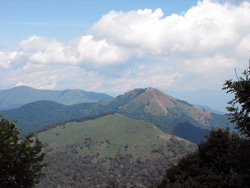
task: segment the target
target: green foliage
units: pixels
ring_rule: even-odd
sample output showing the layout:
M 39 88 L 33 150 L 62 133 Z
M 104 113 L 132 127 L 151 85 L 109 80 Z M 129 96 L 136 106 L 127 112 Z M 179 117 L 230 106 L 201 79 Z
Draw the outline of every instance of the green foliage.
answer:
M 230 133 L 228 128 L 224 130 L 222 129 L 212 130 L 209 136 L 207 136 L 207 141 L 201 143 L 198 147 L 198 151 L 183 158 L 179 161 L 177 165 L 170 168 L 166 170 L 166 174 L 159 188 L 178 187 L 196 187 L 195 185 L 199 185 L 198 187 L 240 187 L 248 187 L 250 180 L 250 173 L 249 175 L 250 165 L 249 158 L 247 157 L 250 153 L 247 148 L 249 148 L 249 141 L 239 137 L 236 133 Z
M 174 134 L 178 136 L 187 140 L 189 140 L 193 142 L 194 143 L 199 144 L 200 142 L 205 140 L 205 135 L 209 133 L 209 130 L 207 129 L 203 129 L 199 127 L 197 127 L 188 122 L 184 122 L 182 123 L 178 123 L 174 131 Z
M 76 154 L 85 156 L 88 155 L 94 155 L 98 152 L 98 159 L 107 157 L 111 157 L 118 153 L 123 154 L 131 154 L 135 157 L 140 157 L 144 159 L 148 157 L 153 157 L 157 158 L 163 154 L 172 156 L 172 152 L 168 152 L 168 143 L 172 143 L 169 140 L 172 136 L 165 133 L 148 122 L 135 120 L 117 113 L 102 114 L 102 116 L 94 116 L 87 118 L 82 118 L 74 121 L 70 121 L 61 125 L 49 126 L 48 129 L 43 129 L 37 133 L 37 137 L 48 145 L 43 149 L 53 148 L 52 152 L 59 151 L 72 152 L 73 147 Z M 179 145 L 181 142 L 194 146 L 194 144 L 184 141 L 178 141 Z M 158 149 L 162 147 L 162 152 Z M 151 152 L 158 150 L 158 152 Z M 184 143 L 184 147 L 186 147 Z
M 44 153 L 41 154 L 42 144 L 37 138 L 35 141 L 32 139 L 33 133 L 29 134 L 24 141 L 19 141 L 18 135 L 22 130 L 14 126 L 18 122 L 13 120 L 12 124 L 1 115 L 0 114 L 1 119 L 0 126 L 0 188 L 19 188 L 23 187 L 27 188 L 32 187 L 39 182 L 40 178 L 43 174 L 41 170 L 47 164 L 43 163 Z
M 45 143 L 44 150 L 47 153 L 46 160 L 50 165 L 45 171 L 46 175 L 41 181 L 38 187 L 56 187 L 60 185 L 63 187 L 90 187 L 104 187 L 111 182 L 119 182 L 119 187 L 137 185 L 143 185 L 147 188 L 148 180 L 151 178 L 155 179 L 162 178 L 166 165 L 169 166 L 177 162 L 179 158 L 196 149 L 196 145 L 185 140 L 169 135 L 147 122 L 129 118 L 117 113 L 111 113 L 104 116 L 83 118 L 81 123 L 80 119 L 56 126 L 38 133 L 37 137 Z M 151 171 L 155 172 L 155 176 L 150 176 Z M 140 179 L 145 176 L 150 177 L 143 180 Z
M 12 120 L 15 118 L 18 119 L 19 125 L 23 130 L 22 134 L 23 133 L 27 133 L 48 125 L 75 118 L 79 118 L 85 116 L 89 116 L 100 113 L 103 111 L 105 111 L 99 103 L 84 103 L 73 105 L 68 106 L 60 104 L 50 101 L 38 101 L 23 106 L 17 109 L 10 110 L 6 111 L 2 111 L 2 113 L 7 119 Z
M 46 126 L 43 127 L 34 131 L 34 134 L 37 135 L 37 134 L 51 129 L 57 127 L 61 126 L 65 126 L 67 123 L 74 122 L 81 122 L 89 120 L 93 120 L 104 116 L 111 115 L 117 113 L 116 111 L 111 111 L 109 112 L 105 112 L 98 114 L 90 116 L 86 116 L 79 118 L 71 119 L 67 121 L 61 121 L 61 122 Z
M 241 134 L 249 138 L 250 136 L 250 70 L 244 70 L 243 74 L 245 78 L 240 77 L 238 81 L 227 80 L 224 85 L 223 89 L 228 91 L 226 92 L 229 93 L 233 93 L 235 98 L 227 103 L 231 106 L 226 109 L 231 113 L 229 113 L 231 121 L 231 122 L 236 123 L 236 129 L 238 129 Z
M 132 91 L 118 97 L 112 100 L 100 102 L 90 103 L 84 103 L 67 106 L 51 101 L 39 101 L 28 104 L 21 107 L 17 109 L 3 111 L 1 112 L 7 119 L 11 120 L 18 119 L 19 123 L 19 127 L 21 127 L 23 131 L 22 133 L 27 133 L 43 127 L 49 125 L 64 121 L 68 121 L 72 119 L 80 118 L 88 116 L 99 115 L 97 114 L 118 110 L 120 106 L 124 105 L 145 91 L 145 89 L 139 89 Z
M 166 174 L 159 187 L 160 188 L 169 188 L 167 187 L 176 188 L 187 188 L 198 187 L 211 188 L 209 187 L 246 188 L 250 186 L 250 160 L 249 162 L 250 155 L 250 119 L 249 115 L 250 111 L 250 79 L 249 81 L 250 70 L 247 70 L 242 73 L 246 78 L 241 78 L 237 81 L 227 80 L 224 85 L 223 89 L 230 93 L 234 93 L 234 99 L 228 102 L 231 106 L 227 108 L 230 116 L 231 122 L 236 124 L 236 129 L 246 137 L 241 137 L 234 132 L 230 133 L 229 128 L 223 129 L 212 130 L 207 138 L 207 142 L 203 142 L 198 145 L 198 151 L 185 157 L 179 161 L 177 165 L 166 170 Z
M 204 122 L 200 122 L 192 111 L 195 111 L 194 107 L 183 101 L 179 100 L 175 100 L 171 98 L 170 103 L 174 103 L 174 106 L 166 109 L 168 113 L 164 112 L 163 107 L 158 105 L 164 100 L 168 100 L 168 96 L 156 90 L 151 91 L 147 89 L 136 89 L 126 93 L 111 100 L 93 103 L 84 103 L 68 106 L 49 101 L 40 101 L 28 104 L 17 109 L 5 111 L 2 112 L 7 119 L 12 120 L 15 118 L 19 120 L 19 126 L 23 129 L 23 133 L 27 133 L 34 130 L 63 121 L 68 121 L 71 119 L 76 119 L 84 117 L 88 117 L 102 113 L 106 113 L 112 111 L 116 111 L 134 119 L 144 120 L 152 123 L 165 132 L 179 136 L 185 134 L 184 130 L 180 134 L 176 134 L 176 130 L 175 130 L 180 123 L 188 122 L 196 127 L 200 127 L 206 129 L 211 129 L 212 125 L 221 128 L 226 126 L 226 118 L 221 115 L 212 115 L 205 118 L 206 124 Z M 200 137 L 195 137 L 191 135 L 184 138 L 194 142 L 200 142 Z M 158 95 L 160 95 L 161 100 L 159 101 L 154 98 Z M 201 120 L 204 115 L 201 110 Z

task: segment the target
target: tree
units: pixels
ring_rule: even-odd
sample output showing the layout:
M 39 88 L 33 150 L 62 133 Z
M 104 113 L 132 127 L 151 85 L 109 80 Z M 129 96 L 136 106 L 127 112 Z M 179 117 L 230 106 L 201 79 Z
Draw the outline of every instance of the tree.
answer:
M 227 103 L 231 105 L 231 106 L 226 108 L 230 113 L 229 112 L 230 118 L 232 123 L 236 123 L 236 129 L 238 129 L 241 134 L 249 138 L 250 136 L 250 84 L 250 67 L 249 70 L 244 70 L 243 74 L 245 78 L 240 77 L 237 81 L 227 80 L 224 85 L 223 90 L 227 90 L 227 93 L 233 93 L 235 98 Z
M 220 129 L 216 130 L 212 129 L 210 133 L 207 137 L 207 142 L 201 142 L 198 146 L 198 150 L 194 153 L 188 155 L 180 160 L 177 165 L 170 168 L 166 170 L 166 174 L 161 183 L 160 188 L 165 188 L 184 187 L 182 188 L 203 187 L 246 187 L 250 184 L 249 179 L 250 177 L 248 172 L 249 168 L 249 153 L 248 148 L 243 146 L 246 144 L 247 140 L 240 137 L 235 133 L 230 133 L 229 128 L 225 129 Z
M 212 187 L 232 187 L 245 188 L 250 186 L 250 160 L 249 162 L 250 155 L 250 119 L 249 115 L 250 111 L 250 82 L 249 78 L 250 74 L 250 70 L 245 70 L 243 74 L 245 78 L 240 77 L 237 81 L 227 80 L 224 85 L 223 89 L 230 93 L 234 93 L 234 99 L 228 102 L 231 106 L 227 107 L 230 116 L 231 122 L 236 124 L 236 129 L 238 129 L 240 134 L 244 135 L 246 137 L 241 137 L 235 132 L 230 133 L 229 128 L 223 129 L 213 129 L 207 137 L 207 142 L 201 142 L 198 146 L 198 150 L 194 153 L 188 155 L 180 160 L 177 165 L 173 166 L 166 170 L 166 173 L 159 187 L 162 188 L 175 188 Z
M 0 114 L 0 188 L 19 188 L 23 187 L 28 188 L 33 187 L 34 185 L 39 183 L 39 179 L 43 174 L 41 169 L 48 164 L 42 162 L 45 155 L 45 153 L 41 153 L 42 147 L 42 143 L 37 139 L 32 138 L 33 134 L 31 133 L 22 141 L 19 140 L 18 135 L 21 131 L 21 129 L 15 127 L 17 121 L 14 121 L 11 123 L 7 120 Z

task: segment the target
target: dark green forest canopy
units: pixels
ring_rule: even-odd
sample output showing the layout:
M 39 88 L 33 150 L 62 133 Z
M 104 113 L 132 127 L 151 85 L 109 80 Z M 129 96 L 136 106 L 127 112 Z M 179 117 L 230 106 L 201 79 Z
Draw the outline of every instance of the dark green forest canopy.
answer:
M 0 175 L 0 188 L 19 188 L 23 187 L 28 188 L 32 187 L 40 182 L 40 178 L 43 174 L 42 172 L 42 168 L 47 165 L 43 160 L 45 153 L 41 153 L 42 148 L 42 144 L 40 140 L 36 139 L 32 139 L 33 134 L 32 133 L 27 136 L 21 141 L 19 140 L 18 135 L 21 131 L 21 129 L 15 127 L 16 121 L 14 121 L 11 123 L 7 120 L 0 114 Z
M 198 151 L 185 157 L 178 162 L 177 166 L 174 166 L 166 170 L 166 174 L 161 183 L 160 188 L 183 187 L 187 188 L 196 187 L 242 187 L 248 187 L 250 184 L 250 176 L 249 172 L 250 166 L 249 159 L 250 153 L 249 148 L 250 144 L 248 140 L 243 139 L 234 133 L 230 133 L 229 129 L 223 130 L 222 128 L 217 130 L 212 130 L 206 142 L 202 142 L 198 147 Z

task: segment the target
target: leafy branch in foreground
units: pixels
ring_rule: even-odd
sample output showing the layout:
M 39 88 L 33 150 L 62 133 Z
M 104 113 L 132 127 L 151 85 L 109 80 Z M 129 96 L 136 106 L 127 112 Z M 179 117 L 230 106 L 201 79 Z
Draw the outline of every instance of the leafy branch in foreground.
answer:
M 236 129 L 238 129 L 241 134 L 247 137 L 250 137 L 250 85 L 250 70 L 246 70 L 243 72 L 244 78 L 240 77 L 237 81 L 227 80 L 224 85 L 223 90 L 227 90 L 227 93 L 233 93 L 235 98 L 228 102 L 229 106 L 230 105 L 227 109 L 230 113 L 229 112 L 230 118 L 232 123 L 236 123 Z
M 42 175 L 43 177 L 42 168 L 48 164 L 42 162 L 45 155 L 45 153 L 41 153 L 42 147 L 42 143 L 38 139 L 34 140 L 32 137 L 34 133 L 31 133 L 22 141 L 19 140 L 18 135 L 22 130 L 16 127 L 15 126 L 18 121 L 14 121 L 10 123 L 6 120 L 2 114 L 0 114 L 0 187 L 5 188 L 18 188 L 23 187 L 28 188 L 32 187 L 40 182 L 39 180 Z

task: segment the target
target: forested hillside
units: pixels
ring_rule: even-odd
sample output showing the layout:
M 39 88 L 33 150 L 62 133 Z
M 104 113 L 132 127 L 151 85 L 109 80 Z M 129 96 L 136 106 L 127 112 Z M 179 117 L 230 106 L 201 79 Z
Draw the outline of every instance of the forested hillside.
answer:
M 250 154 L 250 102 L 250 66 L 249 69 L 245 70 L 242 77 L 238 77 L 236 81 L 231 80 L 227 80 L 224 85 L 223 90 L 227 90 L 227 93 L 231 93 L 234 94 L 234 98 L 228 102 L 229 106 L 226 108 L 229 112 L 229 117 L 230 121 L 236 124 L 235 128 L 239 132 L 230 132 L 229 128 L 223 129 L 213 129 L 207 137 L 206 142 L 202 142 L 198 145 L 198 149 L 196 152 L 189 154 L 183 158 L 175 165 L 167 169 L 163 179 L 158 187 L 161 188 L 182 188 L 205 187 L 249 188 L 250 182 L 250 160 L 249 162 Z
M 148 121 L 152 123 L 165 132 L 179 136 L 191 141 L 197 143 L 204 139 L 204 135 L 213 127 L 217 127 L 224 128 L 227 124 L 228 121 L 226 115 L 219 115 L 208 112 L 198 107 L 191 105 L 185 101 L 174 98 L 154 88 L 149 88 L 145 89 L 136 89 L 110 100 L 92 103 L 84 103 L 68 106 L 48 101 L 40 101 L 28 104 L 14 110 L 2 111 L 2 114 L 7 118 L 11 120 L 18 119 L 19 121 L 19 125 L 26 133 L 50 124 L 53 124 L 58 122 L 97 114 L 112 111 L 116 111 L 132 118 Z M 183 130 L 189 130 L 189 133 Z
M 95 186 L 104 187 L 112 182 L 117 182 L 121 185 L 145 185 L 150 182 L 148 178 L 154 179 L 158 179 L 162 177 L 164 173 L 164 169 L 177 162 L 179 158 L 196 149 L 196 145 L 184 140 L 165 133 L 148 122 L 135 120 L 116 113 L 100 116 L 93 119 L 83 121 L 77 120 L 52 126 L 36 133 L 38 138 L 44 143 L 44 151 L 47 153 L 45 161 L 49 163 L 49 167 L 45 169 L 46 176 L 42 179 L 41 183 L 36 187 L 97 187 Z

